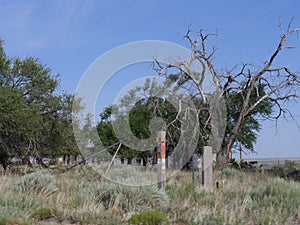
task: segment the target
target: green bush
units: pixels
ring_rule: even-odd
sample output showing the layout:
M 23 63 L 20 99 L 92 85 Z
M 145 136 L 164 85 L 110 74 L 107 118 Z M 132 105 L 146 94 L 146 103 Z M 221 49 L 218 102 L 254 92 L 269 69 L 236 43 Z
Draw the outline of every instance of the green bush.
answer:
M 284 162 L 284 167 L 291 168 L 295 168 L 296 167 L 296 163 L 292 161 L 286 160 Z
M 38 220 L 42 220 L 50 218 L 54 216 L 55 216 L 56 212 L 56 210 L 52 208 L 41 208 L 36 210 L 35 210 L 33 214 L 32 213 L 32 217 Z
M 158 225 L 169 224 L 169 221 L 166 215 L 163 213 L 159 211 L 155 210 L 146 210 L 146 211 L 136 214 L 132 215 L 130 219 L 129 218 L 129 223 L 135 225 Z
M 6 218 L 4 217 L 0 217 L 0 225 L 7 225 L 11 222 Z
M 14 185 L 14 189 L 24 192 L 29 192 L 33 191 L 38 194 L 48 195 L 56 191 L 57 189 L 56 184 L 56 180 L 54 176 L 50 174 L 47 170 L 40 170 L 29 174 L 27 174 L 20 178 L 18 182 Z
M 276 166 L 274 166 L 269 170 L 270 174 L 271 174 L 278 177 L 285 177 L 286 175 L 285 169 L 284 167 L 275 165 Z

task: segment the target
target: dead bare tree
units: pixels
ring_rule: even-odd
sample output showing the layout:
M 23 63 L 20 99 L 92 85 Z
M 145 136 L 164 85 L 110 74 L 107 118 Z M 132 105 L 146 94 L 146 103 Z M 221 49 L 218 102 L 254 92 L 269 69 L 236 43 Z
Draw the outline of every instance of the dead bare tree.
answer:
M 279 53 L 287 49 L 293 48 L 293 46 L 287 46 L 286 43 L 290 36 L 297 34 L 300 28 L 292 28 L 292 19 L 284 32 L 281 25 L 282 35 L 277 46 L 269 59 L 256 68 L 250 64 L 245 63 L 230 70 L 223 72 L 219 72 L 213 60 L 216 54 L 216 48 L 208 49 L 207 42 L 211 37 L 218 35 L 214 33 L 207 34 L 202 30 L 196 32 L 189 28 L 185 36 L 191 46 L 191 57 L 187 60 L 176 60 L 166 65 L 163 65 L 157 61 L 154 62 L 154 68 L 160 76 L 170 77 L 174 73 L 174 69 L 178 71 L 178 75 L 177 84 L 189 88 L 194 87 L 192 94 L 197 95 L 201 100 L 203 104 L 209 108 L 209 94 L 205 89 L 204 84 L 205 79 L 210 76 L 215 87 L 214 92 L 226 101 L 229 95 L 233 92 L 242 96 L 243 101 L 237 118 L 230 132 L 223 139 L 218 152 L 222 156 L 226 163 L 230 157 L 233 145 L 237 141 L 237 137 L 242 128 L 246 118 L 252 115 L 263 102 L 271 102 L 273 113 L 268 115 L 266 119 L 275 119 L 275 122 L 281 117 L 289 116 L 293 118 L 291 113 L 284 103 L 300 98 L 298 94 L 300 83 L 300 78 L 299 73 L 294 72 L 288 67 L 284 65 L 276 67 L 274 61 L 279 57 Z M 204 121 L 200 122 L 201 125 L 207 124 L 209 129 L 212 130 L 211 117 L 209 114 Z M 195 71 L 195 64 L 200 65 L 200 70 Z M 264 88 L 263 92 L 258 92 L 259 86 Z M 255 101 L 250 99 L 255 92 Z

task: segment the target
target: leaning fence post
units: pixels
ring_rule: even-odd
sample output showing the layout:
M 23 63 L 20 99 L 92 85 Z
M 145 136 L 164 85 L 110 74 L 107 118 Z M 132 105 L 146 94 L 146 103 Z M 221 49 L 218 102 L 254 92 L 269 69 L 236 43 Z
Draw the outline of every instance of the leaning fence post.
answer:
M 166 171 L 166 139 L 165 141 L 166 132 L 164 131 L 158 131 L 157 134 L 157 140 L 156 138 L 157 146 L 157 155 L 158 173 L 158 188 L 164 190 L 165 190 Z
M 204 146 L 203 148 L 203 152 L 202 169 L 202 184 L 203 184 L 205 189 L 211 191 L 213 188 L 213 184 L 212 177 L 213 169 L 212 171 L 213 162 L 212 147 L 210 146 Z

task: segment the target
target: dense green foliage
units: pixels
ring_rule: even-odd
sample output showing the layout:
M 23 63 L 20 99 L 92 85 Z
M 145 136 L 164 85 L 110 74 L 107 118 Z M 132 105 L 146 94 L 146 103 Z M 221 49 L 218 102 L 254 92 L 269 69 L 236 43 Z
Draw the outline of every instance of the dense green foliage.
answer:
M 35 210 L 33 214 L 32 213 L 32 217 L 37 219 L 38 220 L 43 220 L 48 219 L 55 216 L 56 210 L 52 208 L 40 208 L 36 210 Z
M 166 135 L 167 155 L 170 155 L 174 150 L 184 129 L 178 118 L 179 116 L 177 111 L 173 105 L 163 95 L 162 97 L 150 96 L 156 86 L 154 81 L 147 80 L 143 87 L 138 87 L 129 91 L 121 100 L 119 105 L 110 106 L 104 109 L 104 110 L 100 115 L 100 120 L 96 127 L 101 140 L 104 145 L 108 146 L 118 141 L 119 139 L 116 134 L 114 129 L 123 128 L 122 123 L 126 123 L 126 119 L 128 119 L 130 128 L 131 135 L 133 135 L 142 142 L 145 141 L 145 146 L 155 143 L 156 132 L 154 138 L 150 139 L 151 132 L 157 131 L 157 127 L 151 131 L 153 125 L 153 119 L 158 118 L 162 119 L 166 126 L 167 131 Z M 129 160 L 134 157 L 140 157 L 143 161 L 143 165 L 146 165 L 150 156 L 153 160 L 155 163 L 155 148 L 149 148 L 149 151 L 137 151 L 140 149 L 131 149 L 124 145 L 123 145 L 119 154 L 120 157 L 126 158 Z M 143 93 L 148 93 L 147 97 L 141 97 L 141 89 Z M 120 112 L 114 109 L 126 108 L 126 110 Z M 119 124 L 115 127 L 113 127 L 114 124 Z M 126 140 L 126 133 L 124 137 Z M 115 148 L 111 151 L 114 152 Z
M 105 146 L 109 146 L 117 142 L 118 141 L 118 137 L 117 137 L 113 127 L 112 124 L 111 118 L 113 117 L 112 108 L 113 107 L 108 107 L 104 109 L 104 110 L 100 115 L 100 120 L 96 128 L 102 143 Z M 126 158 L 128 160 L 128 164 L 131 164 L 131 161 L 133 157 L 138 156 L 138 151 L 130 149 L 126 146 L 122 145 L 118 155 L 122 158 Z M 113 155 L 116 150 L 117 146 L 109 150 L 109 151 Z M 98 144 L 96 140 L 96 147 L 97 145 Z
M 13 58 L 7 57 L 4 50 L 2 41 L 0 41 L 0 162 L 5 169 L 13 158 L 18 159 L 22 159 L 23 163 L 28 163 L 30 156 L 34 157 L 41 163 L 43 157 L 53 157 L 65 154 L 71 154 L 77 151 L 76 144 L 72 134 L 71 119 L 71 108 L 74 96 L 59 90 L 59 75 L 55 76 L 51 74 L 51 70 L 41 63 L 39 59 L 28 57 L 23 60 L 17 57 Z
M 143 224 L 144 225 L 161 225 L 165 224 L 165 225 L 169 224 L 169 222 L 167 216 L 163 213 L 159 211 L 155 210 L 147 210 L 140 213 L 132 215 L 129 221 L 130 224 L 137 225 Z

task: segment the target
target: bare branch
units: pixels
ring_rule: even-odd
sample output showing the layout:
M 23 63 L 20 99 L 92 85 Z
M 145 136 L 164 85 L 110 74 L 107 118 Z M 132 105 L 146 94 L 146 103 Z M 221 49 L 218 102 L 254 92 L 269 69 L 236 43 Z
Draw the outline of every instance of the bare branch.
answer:
M 210 75 L 219 94 L 226 99 L 230 99 L 231 94 L 236 94 L 241 101 L 236 118 L 232 125 L 232 129 L 223 140 L 221 152 L 228 156 L 232 147 L 237 140 L 239 132 L 243 129 L 243 125 L 246 119 L 252 116 L 255 117 L 258 109 L 264 103 L 273 103 L 273 109 L 276 109 L 277 114 L 263 115 L 268 119 L 273 119 L 277 120 L 286 114 L 290 114 L 289 110 L 284 107 L 284 103 L 300 97 L 297 93 L 300 83 L 300 76 L 285 65 L 278 65 L 274 63 L 282 51 L 296 48 L 292 45 L 286 45 L 287 41 L 291 35 L 299 32 L 300 28 L 292 28 L 294 18 L 292 18 L 285 30 L 280 21 L 279 26 L 282 34 L 276 47 L 269 57 L 259 68 L 254 66 L 249 63 L 244 63 L 229 70 L 220 72 L 214 64 L 213 59 L 216 53 L 217 47 L 209 48 L 207 42 L 211 36 L 219 36 L 215 33 L 210 33 L 206 34 L 204 30 L 194 31 L 189 27 L 185 35 L 185 37 L 191 47 L 191 57 L 187 60 L 176 60 L 166 65 L 162 65 L 156 60 L 154 61 L 155 65 L 155 70 L 158 75 L 168 77 L 174 69 L 179 71 L 179 78 L 175 82 L 186 90 L 191 89 L 191 97 L 200 101 L 203 107 L 197 113 L 204 118 L 199 118 L 199 123 L 202 128 L 212 132 L 213 125 L 211 120 L 212 116 L 210 113 L 211 107 L 208 100 L 209 93 L 207 93 L 203 86 L 208 75 Z M 196 63 L 200 65 L 200 71 L 194 71 L 193 65 Z M 175 120 L 170 123 L 175 125 L 175 121 L 179 121 L 179 113 Z M 184 113 L 182 108 L 180 113 Z

